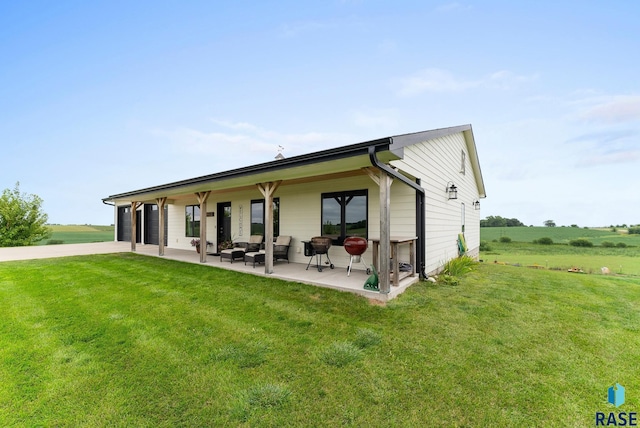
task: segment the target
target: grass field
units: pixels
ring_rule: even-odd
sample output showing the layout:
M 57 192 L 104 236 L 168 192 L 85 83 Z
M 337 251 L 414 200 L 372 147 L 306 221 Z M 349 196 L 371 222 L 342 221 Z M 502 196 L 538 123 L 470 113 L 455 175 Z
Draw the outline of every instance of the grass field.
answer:
M 40 245 L 46 245 L 51 243 L 64 244 L 80 243 L 103 242 L 114 241 L 114 226 L 86 225 L 51 225 L 52 233 L 51 237 L 38 243 Z
M 624 228 L 614 232 L 609 229 L 605 229 L 561 227 L 484 227 L 480 229 L 481 231 L 481 239 L 488 241 L 498 240 L 504 236 L 508 237 L 517 242 L 531 242 L 535 239 L 539 239 L 544 237 L 548 237 L 558 244 L 568 244 L 570 240 L 582 238 L 588 239 L 596 245 L 600 245 L 604 240 L 615 243 L 622 242 L 629 246 L 635 246 L 640 247 L 640 235 L 636 234 L 629 235 Z
M 611 273 L 633 275 L 640 276 L 640 235 L 628 235 L 623 232 L 612 232 L 608 230 L 582 229 L 578 228 L 516 227 L 514 228 L 481 228 L 481 238 L 490 249 L 481 252 L 481 258 L 486 262 L 544 268 L 567 271 L 572 268 L 577 268 L 587 273 L 600 274 L 603 267 L 608 268 Z M 566 244 L 572 239 L 585 238 L 594 243 L 595 247 L 574 247 Z M 628 247 L 622 248 L 611 248 L 598 246 L 605 241 L 616 243 L 623 242 Z M 554 240 L 554 245 L 545 245 L 533 244 L 533 240 L 548 237 Z M 505 243 L 499 241 L 504 236 L 511 238 L 513 242 Z
M 459 281 L 458 287 L 422 282 L 383 307 L 351 294 L 213 268 L 128 254 L 0 263 L 0 426 L 390 426 L 594 426 L 595 412 L 639 410 L 640 313 L 640 279 L 626 276 L 579 275 L 482 263 Z M 627 401 L 619 410 L 606 403 L 607 388 L 617 381 L 627 388 Z

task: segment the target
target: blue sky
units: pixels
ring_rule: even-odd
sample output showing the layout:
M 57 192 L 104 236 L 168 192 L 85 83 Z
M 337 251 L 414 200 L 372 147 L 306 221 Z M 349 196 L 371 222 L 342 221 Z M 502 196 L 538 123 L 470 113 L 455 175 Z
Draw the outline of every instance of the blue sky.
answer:
M 0 139 L 1 143 L 0 190 L 20 182 L 21 191 L 42 196 L 51 223 L 112 224 L 114 212 L 100 200 L 109 195 L 272 160 L 282 145 L 285 157 L 393 135 L 472 123 L 488 197 L 482 201 L 482 217 L 498 215 L 538 226 L 550 218 L 560 225 L 599 226 L 640 223 L 640 77 L 640 1 L 374 1 L 362 0 L 217 2 L 213 1 L 63 1 L 0 2 Z

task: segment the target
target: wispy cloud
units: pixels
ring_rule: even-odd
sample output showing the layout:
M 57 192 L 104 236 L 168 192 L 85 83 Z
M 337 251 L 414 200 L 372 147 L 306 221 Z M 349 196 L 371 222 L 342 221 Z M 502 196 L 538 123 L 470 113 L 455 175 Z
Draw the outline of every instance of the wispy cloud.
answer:
M 590 105 L 584 108 L 579 114 L 580 119 L 591 122 L 616 123 L 630 122 L 635 121 L 640 121 L 640 96 L 636 95 L 617 95 L 619 96 L 604 97 L 584 100 L 583 102 Z
M 417 72 L 412 75 L 400 78 L 397 84 L 398 88 L 397 93 L 401 96 L 415 96 L 425 92 L 460 92 L 471 89 L 483 88 L 508 90 L 527 82 L 537 79 L 538 75 L 519 75 L 507 70 L 502 70 L 483 76 L 473 79 L 459 78 L 449 71 L 436 68 L 428 68 Z
M 294 155 L 357 142 L 352 135 L 333 133 L 312 132 L 300 133 L 284 133 L 263 128 L 247 122 L 234 122 L 217 119 L 210 120 L 216 129 L 211 131 L 206 131 L 189 128 L 180 128 L 173 130 L 156 130 L 153 134 L 162 136 L 171 140 L 178 151 L 197 155 L 214 155 L 218 160 L 229 159 L 234 159 L 233 163 L 244 165 L 262 161 L 269 161 L 277 154 L 280 146 L 284 147 L 286 156 Z M 240 162 L 234 160 L 241 158 Z
M 574 158 L 577 166 L 587 167 L 611 164 L 617 164 L 635 162 L 640 159 L 640 150 L 637 146 L 636 140 L 639 132 L 632 130 L 617 130 L 598 131 L 578 136 L 566 142 L 576 147 Z
M 588 167 L 605 165 L 616 164 L 622 164 L 636 162 L 640 160 L 640 150 L 627 150 L 625 151 L 618 151 L 609 153 L 597 154 L 584 157 L 577 162 L 577 166 L 581 166 Z

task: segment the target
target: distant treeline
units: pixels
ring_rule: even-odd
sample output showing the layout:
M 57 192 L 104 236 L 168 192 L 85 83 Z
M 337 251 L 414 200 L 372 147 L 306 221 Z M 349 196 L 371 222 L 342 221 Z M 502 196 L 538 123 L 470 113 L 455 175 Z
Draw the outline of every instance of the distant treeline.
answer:
M 515 218 L 504 218 L 500 216 L 489 216 L 485 219 L 480 220 L 480 227 L 519 227 L 526 226 L 522 222 Z

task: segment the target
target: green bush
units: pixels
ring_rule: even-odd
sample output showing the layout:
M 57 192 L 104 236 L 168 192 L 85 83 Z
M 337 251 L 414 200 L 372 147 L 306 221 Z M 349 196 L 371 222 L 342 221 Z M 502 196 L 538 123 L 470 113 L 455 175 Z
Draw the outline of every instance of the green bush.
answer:
M 457 258 L 449 260 L 445 265 L 443 270 L 443 274 L 455 277 L 464 275 L 472 270 L 477 263 L 474 259 L 468 256 L 462 256 Z
M 569 245 L 577 247 L 593 247 L 593 243 L 587 239 L 583 238 L 579 238 L 574 240 L 569 241 Z
M 551 245 L 553 244 L 553 240 L 551 238 L 547 237 L 543 237 L 533 241 L 534 244 L 547 245 Z
M 628 233 L 631 234 L 640 234 L 640 227 L 629 227 L 628 229 Z
M 609 248 L 615 247 L 615 243 L 614 243 L 610 241 L 604 241 L 600 244 L 602 247 Z
M 512 241 L 510 237 L 506 236 L 501 236 L 503 237 L 500 237 L 499 241 L 503 243 L 510 243 Z
M 626 248 L 627 246 L 627 244 L 623 242 L 618 242 L 616 245 L 616 247 L 621 248 Z
M 488 242 L 483 240 L 483 241 L 480 242 L 480 245 L 479 250 L 482 251 L 491 251 L 492 249 L 488 243 Z

